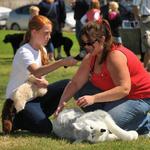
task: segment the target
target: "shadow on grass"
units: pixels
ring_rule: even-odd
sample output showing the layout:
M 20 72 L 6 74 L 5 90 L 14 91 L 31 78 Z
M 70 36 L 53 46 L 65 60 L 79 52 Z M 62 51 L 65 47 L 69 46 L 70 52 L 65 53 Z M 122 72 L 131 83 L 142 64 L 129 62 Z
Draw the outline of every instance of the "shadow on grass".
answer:
M 0 57 L 0 63 L 1 65 L 4 64 L 12 63 L 13 57 Z
M 5 137 L 9 136 L 11 139 L 11 137 L 14 138 L 19 138 L 17 137 L 22 138 L 30 137 L 45 138 L 49 138 L 56 141 L 64 140 L 68 143 L 72 144 L 75 142 L 71 140 L 69 140 L 62 138 L 57 137 L 54 133 L 48 134 L 50 135 L 44 134 L 32 133 L 28 131 L 16 131 L 10 134 L 5 134 L 1 132 L 0 133 L 0 137 Z

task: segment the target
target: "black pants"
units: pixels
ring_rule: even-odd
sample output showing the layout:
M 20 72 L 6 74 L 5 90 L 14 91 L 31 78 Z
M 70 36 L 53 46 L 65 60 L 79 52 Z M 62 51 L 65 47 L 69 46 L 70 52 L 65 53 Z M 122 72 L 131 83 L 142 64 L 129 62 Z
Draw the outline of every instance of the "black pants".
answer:
M 25 109 L 16 114 L 13 121 L 13 128 L 14 130 L 18 129 L 27 130 L 34 133 L 50 134 L 52 129 L 52 124 L 48 117 L 52 115 L 56 109 L 59 103 L 59 101 L 65 87 L 69 81 L 68 79 L 64 80 L 61 80 L 49 85 L 47 94 L 42 97 L 39 97 L 31 101 L 26 104 Z

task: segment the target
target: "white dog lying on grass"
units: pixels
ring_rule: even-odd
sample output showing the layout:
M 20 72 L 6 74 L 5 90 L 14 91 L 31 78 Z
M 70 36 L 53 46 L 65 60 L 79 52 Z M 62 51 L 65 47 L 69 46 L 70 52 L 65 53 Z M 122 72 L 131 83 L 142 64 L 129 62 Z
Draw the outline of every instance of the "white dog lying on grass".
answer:
M 61 112 L 60 113 L 57 118 L 52 121 L 53 127 L 53 131 L 57 136 L 61 138 L 65 138 L 77 142 L 87 141 L 93 143 L 111 140 L 112 141 L 113 140 L 120 139 L 126 141 L 136 140 L 138 137 L 138 133 L 135 131 L 126 131 L 117 126 L 111 117 L 108 113 L 102 110 L 97 110 L 92 112 L 84 113 L 81 110 L 77 109 L 66 109 Z
M 23 84 L 18 87 L 14 92 L 11 99 L 14 101 L 14 105 L 16 109 L 17 112 L 22 111 L 20 110 L 24 109 L 26 102 L 32 100 L 33 98 L 37 98 L 36 97 L 45 95 L 47 92 L 47 88 L 38 88 L 34 83 L 36 79 L 35 78 L 33 75 L 30 75 L 27 81 Z

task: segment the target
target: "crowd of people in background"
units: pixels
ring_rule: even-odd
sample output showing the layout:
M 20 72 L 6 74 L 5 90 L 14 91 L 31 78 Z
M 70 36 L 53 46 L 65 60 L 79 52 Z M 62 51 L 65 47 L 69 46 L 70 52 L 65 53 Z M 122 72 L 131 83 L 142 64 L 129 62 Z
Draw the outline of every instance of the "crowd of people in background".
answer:
M 144 61 L 144 66 L 146 67 L 148 63 L 148 62 L 150 59 L 150 54 L 149 49 L 147 45 L 148 45 L 148 42 L 145 46 L 144 39 L 144 35 L 146 30 L 150 30 L 150 1 L 148 0 L 133 0 L 133 11 L 135 18 L 135 19 L 140 21 L 140 26 L 141 38 L 141 42 L 142 58 L 143 63 Z
M 132 4 L 132 5 L 130 1 L 130 6 L 134 6 L 132 10 L 132 7 L 126 7 L 127 3 L 129 3 L 129 1 L 127 0 L 117 1 L 107 0 L 107 2 L 105 5 L 101 5 L 101 1 L 99 0 L 69 0 L 69 4 L 72 8 L 74 12 L 75 26 L 75 33 L 80 49 L 79 47 L 79 52 L 77 56 L 74 57 L 78 60 L 82 60 L 83 58 L 86 54 L 85 50 L 82 46 L 81 48 L 80 40 L 80 36 L 81 30 L 86 23 L 90 21 L 96 21 L 102 18 L 106 19 L 109 23 L 111 28 L 114 41 L 119 42 L 117 43 L 122 43 L 122 38 L 120 34 L 120 29 L 122 25 L 123 20 L 136 20 L 140 21 L 144 17 L 144 21 L 147 15 L 142 15 L 142 13 L 148 13 L 142 11 L 144 10 L 140 10 L 143 12 L 138 11 L 135 9 L 138 5 L 142 7 L 146 7 L 142 5 L 147 4 L 146 1 L 138 1 L 134 0 Z M 31 14 L 31 18 L 35 15 L 41 15 L 45 16 L 50 19 L 53 23 L 53 30 L 51 35 L 52 37 L 50 41 L 48 43 L 46 47 L 49 57 L 50 60 L 57 60 L 62 58 L 62 51 L 61 53 L 62 45 L 65 52 L 66 56 L 70 56 L 71 54 L 71 49 L 73 44 L 72 40 L 68 37 L 64 37 L 62 30 L 65 25 L 66 13 L 66 7 L 65 3 L 67 3 L 63 0 L 43 0 L 37 5 L 39 6 L 31 6 L 30 12 Z M 143 36 L 146 30 L 150 28 L 147 21 L 146 24 L 141 21 L 140 23 L 141 29 L 141 49 L 140 47 L 141 61 L 142 61 L 144 62 L 144 66 L 146 66 L 149 57 L 149 53 L 146 53 L 145 47 L 143 43 Z M 146 9 L 148 12 L 148 10 L 149 1 Z M 140 5 L 140 2 L 145 4 Z

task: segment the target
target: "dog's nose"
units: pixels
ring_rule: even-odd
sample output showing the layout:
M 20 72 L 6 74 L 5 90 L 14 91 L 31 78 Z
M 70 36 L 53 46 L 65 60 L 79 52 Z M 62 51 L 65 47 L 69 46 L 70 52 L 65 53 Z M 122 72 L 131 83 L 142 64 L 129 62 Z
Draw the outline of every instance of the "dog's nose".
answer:
M 100 129 L 100 132 L 106 132 L 106 129 Z

